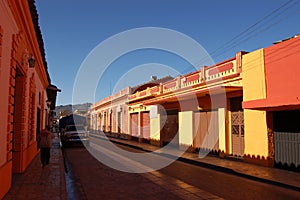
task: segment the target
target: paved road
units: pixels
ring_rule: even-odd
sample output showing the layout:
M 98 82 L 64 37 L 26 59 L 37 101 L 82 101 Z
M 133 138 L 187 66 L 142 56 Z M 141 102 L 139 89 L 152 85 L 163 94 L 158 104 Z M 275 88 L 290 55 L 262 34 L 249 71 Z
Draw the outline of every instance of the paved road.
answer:
M 160 170 L 144 173 L 131 173 L 121 172 L 106 166 L 93 157 L 83 146 L 76 148 L 65 148 L 66 164 L 68 170 L 67 177 L 69 188 L 69 199 L 165 199 L 260 199 L 299 199 L 300 193 L 295 191 L 267 184 L 257 182 L 236 176 L 177 161 L 166 167 Z M 129 163 L 133 164 L 142 168 L 145 164 L 130 160 L 124 155 L 118 153 L 115 160 L 116 154 L 106 150 L 106 144 L 102 142 L 99 146 L 91 141 L 90 151 L 92 149 L 98 152 L 97 157 L 109 162 L 109 163 L 125 167 L 130 167 Z M 141 151 L 122 146 L 123 149 L 132 152 L 141 152 Z M 153 159 L 149 159 L 149 163 L 158 158 L 154 154 Z

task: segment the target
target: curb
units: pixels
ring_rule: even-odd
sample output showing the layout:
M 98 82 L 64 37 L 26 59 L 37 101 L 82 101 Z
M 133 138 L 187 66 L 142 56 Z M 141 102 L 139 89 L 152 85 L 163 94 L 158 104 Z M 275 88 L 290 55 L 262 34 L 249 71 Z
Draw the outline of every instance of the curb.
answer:
M 62 153 L 61 148 L 58 148 L 59 154 L 60 170 L 61 175 L 61 179 L 60 179 L 62 187 L 61 186 L 60 194 L 60 198 L 63 199 L 67 200 L 68 198 L 68 194 L 66 180 L 65 169 L 63 157 Z
M 60 145 L 60 141 L 59 137 L 57 136 L 58 138 L 56 140 L 58 141 L 53 141 L 52 145 L 52 149 L 56 151 L 57 151 L 58 155 L 58 159 L 60 174 L 60 183 L 61 187 L 60 188 L 59 195 L 60 199 L 68 200 L 68 192 L 66 182 L 65 168 L 64 163 L 63 156 Z

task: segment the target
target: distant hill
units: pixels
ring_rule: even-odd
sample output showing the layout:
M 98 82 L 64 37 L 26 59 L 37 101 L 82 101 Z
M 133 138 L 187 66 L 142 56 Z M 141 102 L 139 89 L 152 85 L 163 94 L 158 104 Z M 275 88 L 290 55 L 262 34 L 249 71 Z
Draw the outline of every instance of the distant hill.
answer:
M 56 114 L 56 118 L 59 119 L 61 114 L 63 115 L 61 116 L 65 116 L 73 113 L 74 114 L 82 115 L 85 116 L 85 115 L 89 109 L 92 104 L 93 103 L 86 103 L 82 104 L 71 105 L 71 104 L 66 105 L 62 105 L 56 106 L 55 110 Z

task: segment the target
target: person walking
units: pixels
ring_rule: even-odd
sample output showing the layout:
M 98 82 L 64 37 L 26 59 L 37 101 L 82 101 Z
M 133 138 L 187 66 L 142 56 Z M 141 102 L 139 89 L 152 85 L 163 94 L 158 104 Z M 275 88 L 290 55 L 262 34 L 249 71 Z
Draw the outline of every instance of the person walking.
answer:
M 37 137 L 37 139 L 40 149 L 41 149 L 40 154 L 40 158 L 42 166 L 43 169 L 45 166 L 45 165 L 49 164 L 50 156 L 50 151 L 52 144 L 52 139 L 54 138 L 54 134 L 51 132 L 50 131 L 50 127 L 48 126 L 46 126 L 45 129 L 43 129 Z

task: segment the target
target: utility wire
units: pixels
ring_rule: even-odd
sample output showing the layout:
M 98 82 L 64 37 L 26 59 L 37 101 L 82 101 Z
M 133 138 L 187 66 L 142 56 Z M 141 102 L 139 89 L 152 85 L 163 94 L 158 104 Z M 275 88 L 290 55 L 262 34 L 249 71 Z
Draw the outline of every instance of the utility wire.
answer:
M 254 33 L 254 34 L 257 35 L 260 33 L 261 33 L 267 30 L 273 26 L 277 24 L 279 24 L 279 22 L 283 21 L 283 19 L 279 19 L 278 21 L 266 27 L 264 27 L 268 24 L 264 25 L 266 24 L 260 24 L 257 28 L 253 30 L 248 33 L 249 34 L 246 38 L 241 40 L 242 41 L 237 41 L 232 44 L 232 46 L 228 46 L 227 49 L 230 48 L 235 47 L 239 44 L 243 42 L 248 40 L 254 36 L 252 35 L 250 35 L 251 34 Z M 298 1 L 296 2 L 283 10 L 282 12 L 272 17 L 269 21 L 272 20 L 281 15 L 288 9 L 296 4 L 300 2 L 300 1 Z M 259 33 L 255 33 L 254 32 L 256 31 L 260 31 Z M 261 31 L 259 30 L 260 28 L 264 28 Z M 264 20 L 260 20 L 261 23 Z M 267 17 L 268 17 L 271 15 L 269 14 Z M 263 18 L 266 20 L 267 20 L 267 18 Z M 291 13 L 293 14 L 296 12 Z M 286 18 L 287 17 L 283 18 L 286 19 Z M 258 25 L 258 23 L 255 24 Z M 221 56 L 223 54 L 222 52 Z M 274 11 L 273 14 L 275 13 Z M 289 2 L 291 2 L 290 0 Z M 283 8 L 282 6 L 281 8 Z M 278 9 L 277 10 L 278 12 Z
M 242 37 L 243 35 L 248 34 L 247 32 L 264 22 L 266 20 L 273 15 L 278 12 L 292 2 L 294 1 L 292 0 L 291 0 L 287 2 L 264 17 L 249 27 L 248 28 L 237 35 L 232 39 L 224 44 L 220 47 L 214 50 L 211 54 L 214 54 L 219 51 L 222 50 L 223 47 L 227 47 L 228 48 L 231 44 L 232 43 L 234 44 L 237 39 Z M 251 33 L 258 29 L 257 28 L 253 30 L 249 33 Z M 289 9 L 292 5 L 288 7 Z M 278 16 L 277 14 L 275 17 Z M 299 2 L 294 2 L 297 3 Z M 280 15 L 282 12 L 279 14 Z
M 299 0 L 293 1 L 295 0 L 289 0 L 289 1 L 285 3 L 278 8 L 274 10 L 270 13 L 265 16 L 261 19 L 256 22 L 245 30 L 241 32 L 230 40 L 214 50 L 210 55 L 215 55 L 215 57 L 219 57 L 221 55 L 225 53 L 231 48 L 235 47 L 239 44 L 246 41 L 255 36 L 269 29 L 273 26 L 279 24 L 284 19 L 281 19 L 274 23 L 266 27 L 263 26 L 267 26 L 265 25 L 260 25 L 263 23 L 268 20 L 269 21 L 270 21 L 286 12 L 286 11 L 300 2 Z M 208 60 L 210 56 L 205 56 L 200 60 L 196 66 Z M 183 70 L 183 73 L 190 70 L 189 69 L 190 67 L 195 68 L 195 66 L 189 66 Z M 254 33 L 256 31 L 264 27 L 265 28 L 261 31 L 255 34 Z M 251 34 L 253 33 L 255 35 L 249 36 L 249 34 Z M 294 11 L 292 14 L 296 13 Z M 295 10 L 298 11 L 300 10 Z M 247 37 L 245 38 L 242 37 Z

